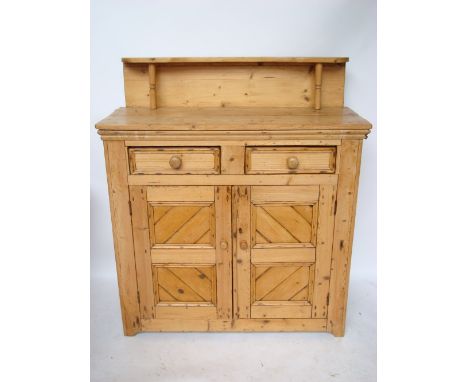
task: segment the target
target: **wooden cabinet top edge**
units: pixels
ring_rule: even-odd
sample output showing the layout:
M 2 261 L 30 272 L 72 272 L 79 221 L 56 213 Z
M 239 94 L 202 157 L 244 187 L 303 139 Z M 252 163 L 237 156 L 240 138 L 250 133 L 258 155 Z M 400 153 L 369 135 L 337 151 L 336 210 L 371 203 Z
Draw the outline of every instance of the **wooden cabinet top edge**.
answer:
M 317 63 L 330 64 L 337 64 L 349 62 L 349 57 L 148 57 L 144 58 L 138 57 L 125 57 L 121 59 L 123 63 L 132 64 L 145 64 L 154 63 L 158 64 L 183 63 L 280 63 L 303 64 L 313 64 Z
M 371 123 L 349 108 L 324 108 L 319 111 L 306 108 L 167 108 L 155 109 L 122 107 L 115 110 L 111 115 L 96 123 L 95 127 L 100 130 L 180 131 L 222 131 L 226 130 L 241 131 L 247 131 L 328 130 L 370 130 L 372 127 Z

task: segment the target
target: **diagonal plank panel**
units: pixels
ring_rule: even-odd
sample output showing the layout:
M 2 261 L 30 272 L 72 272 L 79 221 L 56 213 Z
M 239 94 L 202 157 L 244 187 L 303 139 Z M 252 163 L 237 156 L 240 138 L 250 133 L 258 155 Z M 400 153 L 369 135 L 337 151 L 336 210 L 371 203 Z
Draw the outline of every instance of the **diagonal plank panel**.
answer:
M 295 211 L 299 213 L 304 220 L 309 224 L 311 225 L 312 223 L 312 206 L 308 205 L 293 205 L 295 206 L 291 206 Z
M 255 300 L 261 300 L 271 291 L 279 284 L 286 279 L 300 268 L 299 266 L 275 266 L 271 267 L 257 278 L 256 277 L 255 294 Z M 258 268 L 263 268 L 261 267 L 255 267 Z
M 160 285 L 159 284 L 158 290 L 159 296 L 159 300 L 164 302 L 167 301 L 179 301 L 176 296 L 171 295 L 165 288 Z
M 255 232 L 255 242 L 256 244 L 260 244 L 271 243 L 271 241 L 267 238 L 260 232 L 257 229 Z
M 195 243 L 201 239 L 206 232 L 210 230 L 210 208 L 205 206 L 199 209 L 195 215 L 194 215 L 181 226 L 172 236 L 167 239 L 165 243 L 170 244 L 178 243 L 189 244 Z
M 178 206 L 152 205 L 154 224 L 152 232 L 154 236 L 153 240 L 153 244 L 212 244 L 212 229 L 214 216 L 213 213 L 213 206 L 204 206 L 190 205 Z
M 155 243 L 159 244 L 164 243 L 193 216 L 200 210 L 201 206 L 173 206 L 170 210 L 165 213 L 158 222 L 154 224 L 155 239 Z M 154 207 L 157 211 L 160 207 L 158 206 Z
M 288 243 L 293 243 L 300 242 L 291 233 L 269 214 L 264 208 L 258 206 L 254 209 L 256 209 L 256 225 L 255 229 L 269 242 Z
M 297 270 L 281 282 L 274 286 L 262 299 L 266 301 L 285 301 L 293 299 L 301 290 L 305 289 L 307 290 L 309 279 L 309 267 L 304 266 L 297 269 Z M 307 300 L 308 295 L 306 293 L 305 298 L 301 298 L 301 296 L 294 298 L 294 300 Z
M 213 275 L 212 268 L 208 267 L 190 268 L 192 267 L 170 267 L 172 268 L 158 267 L 157 272 L 158 288 L 160 301 L 172 302 L 176 301 L 183 302 L 211 302 L 212 298 L 212 279 Z
M 290 233 L 299 242 L 310 242 L 311 238 L 311 223 L 304 219 L 302 215 L 295 209 L 291 206 L 287 205 L 266 205 L 261 207 L 278 222 L 282 225 L 285 230 Z M 310 216 L 312 215 L 312 211 L 310 208 Z
M 153 207 L 153 218 L 154 224 L 158 223 L 161 218 L 168 212 L 173 208 L 173 206 L 169 206 L 159 205 L 161 206 Z
M 306 285 L 306 286 L 290 298 L 288 299 L 291 301 L 307 301 L 309 296 L 309 284 Z
M 212 240 L 212 233 L 209 231 L 211 230 L 207 230 L 203 235 L 198 238 L 194 241 L 194 244 L 201 244 L 210 243 Z
M 171 270 L 174 274 L 186 284 L 190 286 L 190 288 L 203 298 L 204 301 L 211 301 L 212 288 L 211 277 L 212 277 L 210 268 L 200 269 L 188 267 L 183 267 L 175 268 L 171 268 Z

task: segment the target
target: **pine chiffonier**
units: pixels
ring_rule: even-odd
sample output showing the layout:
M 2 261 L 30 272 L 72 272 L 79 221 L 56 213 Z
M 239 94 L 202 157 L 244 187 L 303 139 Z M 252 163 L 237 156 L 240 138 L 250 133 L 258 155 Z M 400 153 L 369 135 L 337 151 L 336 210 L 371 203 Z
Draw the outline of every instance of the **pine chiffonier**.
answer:
M 349 275 L 362 144 L 371 129 L 371 124 L 344 105 L 345 65 L 349 58 L 123 58 L 126 107 L 120 108 L 96 125 L 104 145 L 123 326 L 126 335 L 149 331 L 308 331 L 329 332 L 336 336 L 344 336 Z

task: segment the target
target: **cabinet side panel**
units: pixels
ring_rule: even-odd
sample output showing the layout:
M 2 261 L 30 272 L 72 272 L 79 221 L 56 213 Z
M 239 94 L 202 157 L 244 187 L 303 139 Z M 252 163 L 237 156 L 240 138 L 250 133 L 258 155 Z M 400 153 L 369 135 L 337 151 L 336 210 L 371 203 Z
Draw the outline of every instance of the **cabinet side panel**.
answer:
M 114 242 L 114 246 L 120 298 L 122 317 L 125 335 L 133 335 L 141 330 L 140 313 L 138 302 L 138 292 L 133 243 L 133 238 L 129 202 L 129 194 L 127 180 L 127 170 L 126 149 L 123 141 L 106 141 L 104 144 L 108 184 Z
M 345 64 L 338 64 L 336 65 L 323 65 L 322 83 L 321 92 L 321 107 L 344 107 L 344 96 L 345 74 Z
M 349 276 L 354 227 L 355 215 L 362 144 L 362 140 L 344 140 L 340 148 L 341 152 L 340 174 L 338 181 L 337 199 L 331 268 L 330 295 L 328 314 L 328 331 L 337 336 L 343 336 L 345 327 L 347 297 L 348 293 Z
M 135 64 L 137 65 L 124 64 L 124 83 L 126 106 L 129 107 L 150 107 L 150 87 L 148 69 L 148 64 Z

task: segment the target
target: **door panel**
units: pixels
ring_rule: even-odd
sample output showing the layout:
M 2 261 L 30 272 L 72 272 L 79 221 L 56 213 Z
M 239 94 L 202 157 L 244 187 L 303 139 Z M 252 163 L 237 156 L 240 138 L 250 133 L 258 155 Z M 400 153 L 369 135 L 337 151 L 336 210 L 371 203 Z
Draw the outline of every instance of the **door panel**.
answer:
M 327 236 L 333 233 L 333 212 L 335 193 L 335 186 L 267 186 L 233 187 L 233 205 L 236 242 L 234 246 L 234 258 L 236 266 L 234 274 L 236 318 L 326 318 L 327 297 L 329 288 L 331 249 L 328 245 L 329 240 Z M 251 219 L 248 223 L 244 220 L 249 214 Z
M 141 318 L 145 319 L 158 318 L 203 319 L 230 318 L 232 313 L 231 248 L 230 221 L 231 217 L 230 187 L 200 186 L 181 187 L 149 186 L 130 186 L 135 245 L 136 264 L 139 281 Z
M 293 265 L 285 266 L 260 266 L 254 265 L 252 268 L 253 281 L 254 301 L 309 301 L 309 286 L 310 266 Z
M 161 267 L 153 266 L 153 271 L 158 273 L 152 277 L 157 281 L 155 286 L 160 302 L 170 303 L 171 302 L 202 302 L 216 304 L 216 273 L 214 267 L 175 267 Z
M 184 205 L 150 204 L 150 217 L 151 241 L 153 245 L 164 244 L 205 244 L 213 247 L 215 235 L 214 222 L 214 203 L 209 204 L 200 204 Z
M 312 206 L 293 206 L 271 205 L 262 205 L 260 206 L 253 206 L 252 210 L 255 215 L 256 226 L 255 237 L 255 243 L 308 243 L 311 241 L 313 210 Z

